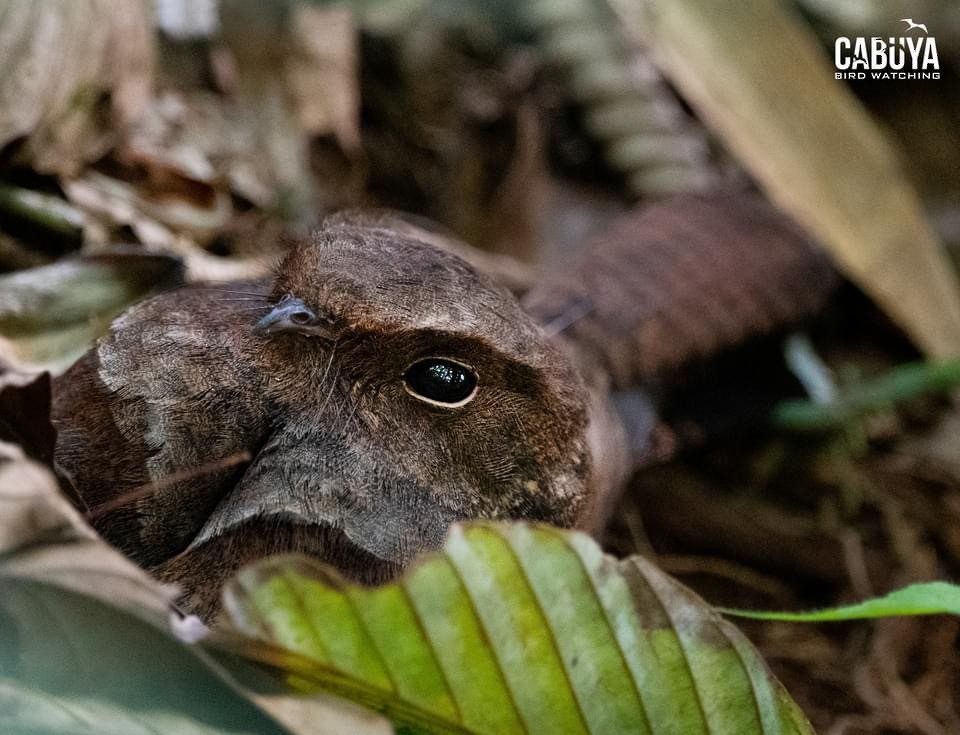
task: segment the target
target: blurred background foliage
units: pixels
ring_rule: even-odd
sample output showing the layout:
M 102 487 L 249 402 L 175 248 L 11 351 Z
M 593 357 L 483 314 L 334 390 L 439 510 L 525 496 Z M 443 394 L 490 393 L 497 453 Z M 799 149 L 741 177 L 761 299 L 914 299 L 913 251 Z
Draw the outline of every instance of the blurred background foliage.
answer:
M 840 394 L 861 396 L 872 378 L 922 353 L 956 354 L 956 275 L 942 257 L 960 257 L 960 6 L 949 0 L 750 0 L 700 26 L 671 18 L 710 18 L 692 2 L 605 0 L 356 0 L 336 3 L 305 0 L 88 0 L 76 2 L 0 0 L 0 274 L 0 360 L 20 367 L 61 369 L 124 305 L 155 287 L 200 280 L 231 281 L 265 274 L 290 237 L 304 233 L 327 213 L 345 207 L 392 207 L 430 218 L 472 245 L 526 264 L 530 275 L 564 263 L 609 222 L 635 205 L 674 193 L 759 186 L 824 240 L 855 283 L 808 333 L 810 349 L 788 358 L 801 382 L 786 374 L 779 345 L 752 345 L 689 376 L 688 403 L 701 406 L 721 391 L 758 390 L 765 379 L 800 396 L 803 378 L 820 371 Z M 613 551 L 645 553 L 719 605 L 786 609 L 858 599 L 912 582 L 960 574 L 960 415 L 949 400 L 927 397 L 850 415 L 817 437 L 741 434 L 638 477 L 605 541 Z M 827 732 L 960 732 L 960 674 L 957 621 L 939 619 L 802 629 L 776 622 L 748 623 L 747 631 L 815 724 Z M 827 72 L 837 35 L 900 36 L 903 17 L 925 22 L 938 44 L 941 80 L 837 83 Z M 835 102 L 860 120 L 841 137 L 825 122 L 810 142 L 814 100 Z M 715 61 L 718 75 L 704 96 L 690 80 L 709 79 L 709 63 L 696 68 L 698 43 L 732 37 Z M 847 150 L 832 170 L 807 167 L 801 141 L 813 162 L 822 150 Z M 852 209 L 838 206 L 837 181 L 863 194 Z M 881 150 L 875 168 L 847 165 L 863 149 Z M 754 131 L 772 131 L 783 145 L 755 145 Z M 822 196 L 791 199 L 805 179 Z M 810 64 L 775 54 L 801 47 Z M 876 256 L 890 232 L 895 259 Z M 841 213 L 825 225 L 817 215 L 836 206 Z M 748 20 L 730 27 L 730 12 Z M 802 111 L 778 120 L 782 108 Z

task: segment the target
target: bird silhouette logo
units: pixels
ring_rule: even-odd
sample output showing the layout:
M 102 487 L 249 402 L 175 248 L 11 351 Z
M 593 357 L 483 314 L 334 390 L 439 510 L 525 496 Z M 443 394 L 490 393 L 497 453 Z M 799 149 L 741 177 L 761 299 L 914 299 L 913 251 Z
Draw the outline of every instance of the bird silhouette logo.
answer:
M 930 34 L 925 24 L 915 22 L 911 19 L 905 18 L 900 21 L 908 24 L 908 28 L 905 30 L 908 32 L 916 28 L 922 29 L 925 34 Z

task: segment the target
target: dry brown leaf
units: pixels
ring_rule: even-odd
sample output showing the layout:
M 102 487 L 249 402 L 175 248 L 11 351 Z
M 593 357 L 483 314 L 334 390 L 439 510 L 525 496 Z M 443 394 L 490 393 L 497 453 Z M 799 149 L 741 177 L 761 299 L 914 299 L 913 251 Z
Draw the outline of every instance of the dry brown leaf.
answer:
M 773 0 L 747 0 L 735 3 L 704 3 L 697 0 L 652 0 L 648 4 L 616 0 L 615 4 L 630 28 L 649 43 L 666 74 L 769 194 L 828 247 L 844 272 L 873 298 L 931 357 L 960 355 L 960 300 L 955 276 L 930 225 L 924 217 L 917 195 L 903 175 L 893 146 L 845 86 L 833 80 L 833 71 L 811 32 Z
M 19 447 L 0 441 L 0 553 L 3 557 L 0 581 L 26 578 L 99 598 L 113 606 L 117 606 L 164 627 L 169 617 L 169 605 L 175 596 L 173 589 L 162 586 L 134 564 L 102 541 L 60 493 L 55 478 L 49 470 L 25 457 Z
M 230 199 L 226 192 L 198 181 L 191 182 L 197 187 L 203 187 L 204 197 L 190 198 L 177 194 L 152 195 L 144 188 L 91 170 L 76 179 L 64 182 L 63 187 L 68 199 L 87 213 L 97 216 L 112 225 L 129 225 L 143 243 L 158 247 L 171 247 L 175 235 L 184 234 L 199 242 L 205 242 L 215 237 L 228 222 L 232 214 Z
M 53 464 L 56 438 L 56 431 L 51 421 L 51 386 L 50 375 L 44 372 L 39 377 L 4 371 L 0 376 L 0 440 L 17 444 L 27 456 L 48 466 Z
M 45 614 L 58 605 L 81 615 L 67 620 L 74 627 L 66 634 L 60 629 L 49 631 L 51 641 L 88 632 L 95 642 L 97 628 L 104 625 L 103 620 L 82 618 L 94 610 L 105 616 L 109 608 L 98 609 L 62 593 L 71 592 L 106 603 L 111 608 L 123 610 L 163 630 L 170 630 L 175 589 L 162 585 L 99 538 L 60 493 L 53 475 L 44 467 L 26 458 L 17 446 L 0 441 L 0 601 L 9 602 L 3 593 L 32 585 L 47 591 Z M 234 679 L 201 650 L 191 649 L 191 670 L 163 670 L 163 663 L 137 661 L 136 650 L 126 650 L 127 655 L 108 652 L 135 676 L 153 677 L 147 684 L 163 683 L 178 676 L 202 686 L 210 684 L 196 674 L 201 661 L 211 675 L 227 680 L 235 698 L 234 709 L 249 699 L 286 726 L 289 732 L 301 734 L 345 732 L 379 735 L 393 731 L 384 718 L 350 703 L 326 695 L 310 696 L 238 690 Z M 197 705 L 184 704 L 182 711 L 162 707 L 167 699 L 145 688 L 144 700 L 158 709 L 124 707 L 122 698 L 114 711 L 107 710 L 112 691 L 96 679 L 76 685 L 103 700 L 71 698 L 68 692 L 30 689 L 36 682 L 17 680 L 16 674 L 12 680 L 0 676 L 0 704 L 0 720 L 17 722 L 17 696 L 10 698 L 9 681 L 39 694 L 37 704 L 68 713 L 75 712 L 108 718 L 103 726 L 125 716 L 139 724 L 141 716 L 149 726 L 109 729 L 113 732 L 165 732 L 167 726 L 199 733 L 221 732 L 190 718 Z M 69 651 L 55 661 L 69 671 L 83 665 L 95 677 L 99 661 L 75 660 L 78 651 Z M 118 612 L 113 624 L 121 626 L 129 639 L 129 626 Z M 154 653 L 176 651 L 181 647 L 171 641 L 164 649 L 151 648 Z M 33 651 L 52 644 L 33 639 Z M 94 732 L 76 725 L 68 731 Z M 186 657 L 170 658 L 182 665 Z M 78 650 L 89 650 L 88 640 Z M 223 692 L 214 692 L 222 700 Z M 273 729 L 256 731 L 279 732 Z
M 294 99 L 296 110 L 301 126 L 312 135 L 334 134 L 341 147 L 346 151 L 357 151 L 360 146 L 359 114 L 360 107 L 358 42 L 352 11 L 347 7 L 317 6 L 301 3 L 294 8 L 291 29 L 294 50 L 287 64 L 287 86 Z
M 183 261 L 186 282 L 250 280 L 264 276 L 270 272 L 273 254 L 267 246 L 261 254 L 244 258 L 216 256 L 205 251 L 199 244 L 221 234 L 230 221 L 231 206 L 226 192 L 212 188 L 213 198 L 207 208 L 186 200 L 154 202 L 148 201 L 134 185 L 90 170 L 78 178 L 64 183 L 64 190 L 71 201 L 91 216 L 92 220 L 103 226 L 98 234 L 84 233 L 87 246 L 108 246 L 110 229 L 126 225 L 130 227 L 141 243 L 154 253 L 179 256 Z
M 124 162 L 136 164 L 152 160 L 166 168 L 178 170 L 183 177 L 229 190 L 263 210 L 282 213 L 289 197 L 298 203 L 312 202 L 313 182 L 309 172 L 307 139 L 285 95 L 281 94 L 281 69 L 265 74 L 255 61 L 238 65 L 238 97 L 231 101 L 205 90 L 166 91 L 148 108 L 144 120 L 120 155 Z M 222 48 L 220 53 L 232 56 L 231 50 Z M 235 43 L 250 42 L 245 36 Z
M 154 41 L 151 20 L 151 5 L 145 0 L 80 0 L 76 2 L 0 0 L 0 140 L 0 146 L 16 139 L 26 138 L 22 154 L 36 171 L 70 176 L 78 172 L 83 164 L 102 155 L 140 114 L 150 95 L 154 60 Z M 109 95 L 111 115 L 104 116 L 103 96 Z

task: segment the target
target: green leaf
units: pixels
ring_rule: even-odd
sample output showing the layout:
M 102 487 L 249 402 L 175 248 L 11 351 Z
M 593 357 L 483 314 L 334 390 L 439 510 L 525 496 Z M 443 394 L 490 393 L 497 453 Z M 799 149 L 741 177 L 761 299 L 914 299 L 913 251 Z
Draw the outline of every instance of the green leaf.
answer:
M 153 292 L 181 284 L 184 267 L 179 259 L 171 256 L 131 251 L 115 252 L 64 259 L 54 264 L 0 276 L 0 364 L 6 362 L 21 370 L 62 372 L 88 348 L 96 338 L 105 333 L 111 321 L 127 307 Z
M 850 605 L 803 613 L 750 611 L 737 609 L 722 609 L 725 614 L 754 619 L 799 622 L 815 622 L 844 621 L 885 617 L 945 614 L 960 615 L 960 585 L 938 581 L 914 584 L 880 597 L 874 598 Z
M 796 431 L 823 431 L 839 429 L 862 417 L 891 408 L 900 402 L 932 393 L 947 392 L 960 384 L 960 361 L 952 360 L 938 363 L 919 362 L 901 365 L 870 381 L 844 388 L 835 400 L 824 402 L 803 399 L 785 400 L 774 406 L 772 417 L 774 424 L 780 428 Z
M 169 632 L 171 589 L 164 587 L 101 540 L 59 494 L 53 476 L 41 466 L 24 458 L 14 446 L 0 442 L 0 733 L 7 735 L 132 735 L 166 733 L 193 735 L 316 733 L 384 733 L 369 717 L 350 717 L 343 704 L 327 700 L 290 701 L 284 694 L 264 691 L 255 697 L 239 688 L 232 677 L 200 647 L 185 644 Z M 264 710 L 290 726 L 282 729 Z M 348 721 L 349 726 L 323 725 Z
M 16 218 L 32 221 L 55 234 L 65 238 L 80 241 L 85 218 L 83 212 L 59 197 L 31 190 L 0 183 L 0 211 Z
M 476 523 L 452 528 L 443 552 L 422 559 L 397 582 L 373 589 L 350 584 L 329 568 L 305 557 L 282 557 L 260 561 L 242 571 L 224 590 L 225 607 L 232 622 L 240 631 L 286 649 L 266 656 L 249 649 L 245 655 L 274 667 L 294 686 L 334 692 L 383 712 L 397 724 L 422 733 L 504 733 L 527 732 L 600 733 L 811 733 L 811 727 L 746 639 L 695 595 L 637 556 L 620 562 L 605 555 L 587 535 L 537 525 Z
M 159 732 L 183 733 L 187 735 L 224 735 L 224 729 L 210 727 L 198 721 L 190 720 L 178 712 L 155 711 L 148 717 L 110 701 L 96 698 L 62 696 L 55 699 L 47 693 L 32 689 L 15 680 L 0 678 L 0 723 L 4 728 L 5 735 L 98 735 L 155 735 Z
M 44 583 L 0 577 L 0 733 L 130 734 L 167 732 L 188 735 L 239 733 L 281 735 L 287 731 L 271 720 L 214 671 L 200 650 L 180 642 L 165 632 L 130 613 L 87 596 Z

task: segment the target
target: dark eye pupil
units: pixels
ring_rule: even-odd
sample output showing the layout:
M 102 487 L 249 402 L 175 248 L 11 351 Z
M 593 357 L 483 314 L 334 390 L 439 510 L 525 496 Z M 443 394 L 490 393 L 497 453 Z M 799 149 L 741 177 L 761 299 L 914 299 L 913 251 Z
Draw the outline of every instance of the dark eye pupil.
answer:
M 461 402 L 470 396 L 476 388 L 477 382 L 476 376 L 469 368 L 449 360 L 430 358 L 414 363 L 402 377 L 412 392 L 427 399 L 441 403 L 453 404 Z

